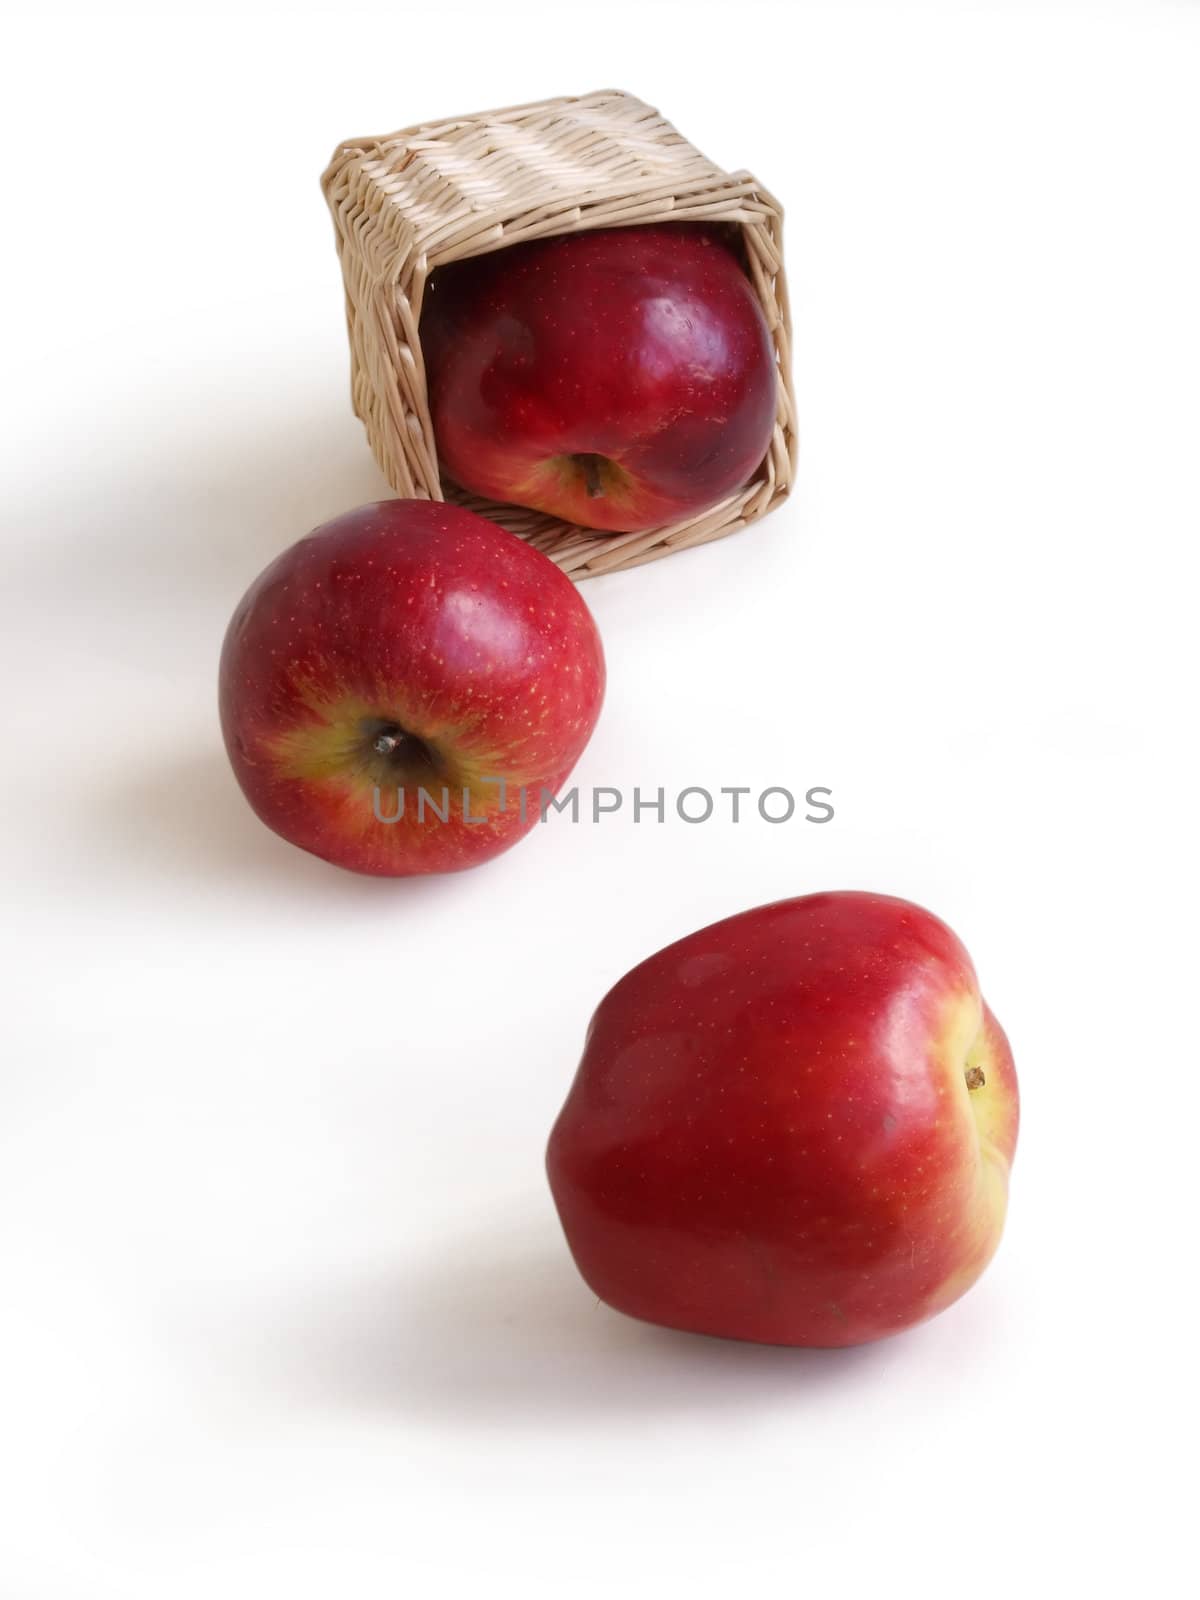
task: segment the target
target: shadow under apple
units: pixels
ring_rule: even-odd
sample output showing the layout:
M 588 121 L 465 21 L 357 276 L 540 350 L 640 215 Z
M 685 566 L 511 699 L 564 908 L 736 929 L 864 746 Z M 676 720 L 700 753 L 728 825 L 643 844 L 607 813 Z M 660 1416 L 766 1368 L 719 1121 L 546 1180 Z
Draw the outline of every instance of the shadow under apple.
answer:
M 463 1238 L 396 1279 L 327 1286 L 306 1299 L 304 1318 L 271 1340 L 271 1372 L 294 1396 L 322 1405 L 386 1415 L 397 1412 L 444 1427 L 580 1425 L 613 1417 L 777 1406 L 819 1389 L 827 1394 L 875 1377 L 889 1357 L 887 1344 L 836 1351 L 799 1350 L 753 1345 L 662 1329 L 627 1318 L 599 1302 L 575 1272 L 564 1243 L 545 1225 L 486 1230 Z
M 248 891 L 277 902 L 287 916 L 294 915 L 296 905 L 378 907 L 385 911 L 453 898 L 469 874 L 445 874 L 403 879 L 369 876 L 341 869 L 283 840 L 257 818 L 240 792 L 218 737 L 213 733 L 204 750 L 173 761 L 158 759 L 136 772 L 115 772 L 108 787 L 94 785 L 88 817 L 119 881 L 128 861 L 136 858 L 142 880 L 148 875 L 158 889 L 195 895 L 229 894 L 242 904 Z
M 343 381 L 303 408 L 262 410 L 262 426 L 247 427 L 255 407 L 243 396 L 224 413 L 207 405 L 205 385 L 197 380 L 194 391 L 174 386 L 162 415 L 130 416 L 128 427 L 111 431 L 110 446 L 92 476 L 44 478 L 44 495 L 15 509 L 29 533 L 16 552 L 14 581 L 27 603 L 28 649 L 41 649 L 42 614 L 60 617 L 66 642 L 63 671 L 78 675 L 75 715 L 84 730 L 78 755 L 89 771 L 87 797 L 61 817 L 60 857 L 78 854 L 92 878 L 108 872 L 123 893 L 156 894 L 164 884 L 212 895 L 250 884 L 294 909 L 296 901 L 393 904 L 437 893 L 430 880 L 373 880 L 338 869 L 285 843 L 258 821 L 238 791 L 219 738 L 216 669 L 232 606 L 269 560 L 312 528 L 354 505 L 392 495 L 348 406 Z M 118 696 L 125 675 L 143 699 L 132 714 Z M 155 683 L 170 720 L 155 724 L 149 683 Z M 113 716 L 125 719 L 121 737 L 111 741 L 104 731 Z M 58 773 L 51 773 L 55 810 L 62 811 Z

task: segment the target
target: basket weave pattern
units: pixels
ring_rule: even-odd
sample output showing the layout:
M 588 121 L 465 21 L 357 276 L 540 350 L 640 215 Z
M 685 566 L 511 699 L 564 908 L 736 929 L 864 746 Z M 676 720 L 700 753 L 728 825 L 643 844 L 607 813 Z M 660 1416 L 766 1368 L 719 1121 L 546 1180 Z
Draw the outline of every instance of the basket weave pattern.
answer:
M 386 480 L 400 496 L 453 500 L 494 519 L 539 547 L 575 579 L 633 566 L 733 532 L 770 510 L 787 492 L 794 468 L 796 443 L 790 357 L 790 328 L 781 241 L 782 211 L 771 195 L 746 172 L 725 173 L 706 159 L 654 110 L 620 91 L 604 91 L 424 125 L 339 146 L 321 182 L 334 219 L 343 273 L 352 361 L 352 400 Z M 778 410 L 773 438 L 763 465 L 748 485 L 699 516 L 640 534 L 598 534 L 536 512 L 472 497 L 440 478 L 418 330 L 425 284 L 437 266 L 534 238 L 586 229 L 683 219 L 736 223 L 742 228 L 749 271 L 763 307 L 778 357 Z

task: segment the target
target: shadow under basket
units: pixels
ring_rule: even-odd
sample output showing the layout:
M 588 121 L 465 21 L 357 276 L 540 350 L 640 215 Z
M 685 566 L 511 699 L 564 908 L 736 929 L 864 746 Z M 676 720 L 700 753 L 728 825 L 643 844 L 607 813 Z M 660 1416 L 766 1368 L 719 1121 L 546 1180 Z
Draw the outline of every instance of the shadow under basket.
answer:
M 604 91 L 431 123 L 340 145 L 321 181 L 334 221 L 343 275 L 351 352 L 353 403 L 383 474 L 399 496 L 455 501 L 492 519 L 541 549 L 575 580 L 640 564 L 730 534 L 767 513 L 787 494 L 795 466 L 796 442 L 790 359 L 790 326 L 782 251 L 782 208 L 746 171 L 727 173 L 712 164 L 653 109 L 621 91 Z M 761 301 L 778 359 L 777 418 L 767 456 L 750 483 L 698 516 L 640 533 L 602 534 L 529 510 L 471 496 L 440 476 L 418 331 L 425 285 L 438 266 L 546 235 L 676 220 L 736 224 L 743 234 L 746 268 Z

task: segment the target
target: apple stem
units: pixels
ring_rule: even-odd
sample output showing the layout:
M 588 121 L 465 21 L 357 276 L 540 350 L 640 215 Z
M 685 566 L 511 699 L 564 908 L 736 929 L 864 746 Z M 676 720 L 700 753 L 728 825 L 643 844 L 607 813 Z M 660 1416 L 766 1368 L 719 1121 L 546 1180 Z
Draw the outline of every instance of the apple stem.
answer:
M 985 1086 L 986 1080 L 983 1070 L 976 1065 L 966 1070 L 965 1077 L 966 1085 L 969 1091 Z
M 587 495 L 591 498 L 601 497 L 604 492 L 603 481 L 601 473 L 601 457 L 592 452 L 579 452 L 575 458 L 577 464 L 582 468 Z
M 378 754 L 386 756 L 394 753 L 404 742 L 406 735 L 386 732 L 381 734 L 374 740 L 373 747 Z

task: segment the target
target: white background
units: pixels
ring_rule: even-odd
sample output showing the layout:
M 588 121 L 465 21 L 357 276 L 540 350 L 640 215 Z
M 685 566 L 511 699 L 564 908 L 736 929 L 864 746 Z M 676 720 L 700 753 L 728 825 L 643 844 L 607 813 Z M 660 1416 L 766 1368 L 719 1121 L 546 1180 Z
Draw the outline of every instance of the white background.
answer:
M 0 1589 L 3 1600 L 192 1600 L 423 1595 L 998 1595 L 1015 1590 L 1181 1594 L 1194 1429 L 1195 1120 L 1194 626 L 1200 502 L 1200 5 L 1132 5 L 436 4 L 365 13 L 160 7 L 140 13 L 27 9 L 6 37 L 3 352 L 4 1053 L 0 1059 Z M 832 786 L 832 825 L 557 823 L 477 873 L 419 884 L 361 881 L 293 851 L 254 821 L 226 770 L 215 717 L 215 662 L 229 610 L 268 557 L 325 517 L 386 492 L 350 410 L 339 270 L 317 178 L 337 140 L 433 116 L 617 84 L 643 95 L 725 166 L 749 166 L 785 200 L 803 456 L 792 501 L 751 533 L 585 588 L 607 644 L 611 689 L 580 783 Z M 1016 1049 L 1026 1110 L 1005 1244 L 979 1288 L 930 1326 L 857 1353 L 792 1353 L 668 1335 L 600 1308 L 571 1268 L 541 1174 L 542 1149 L 596 1000 L 631 963 L 701 923 L 777 896 L 845 885 L 911 895 L 961 932 Z

